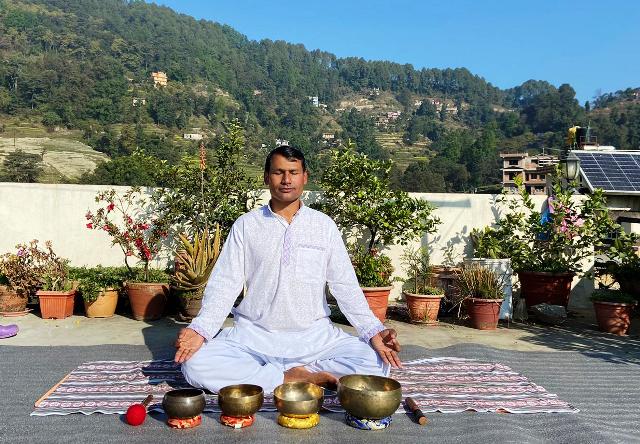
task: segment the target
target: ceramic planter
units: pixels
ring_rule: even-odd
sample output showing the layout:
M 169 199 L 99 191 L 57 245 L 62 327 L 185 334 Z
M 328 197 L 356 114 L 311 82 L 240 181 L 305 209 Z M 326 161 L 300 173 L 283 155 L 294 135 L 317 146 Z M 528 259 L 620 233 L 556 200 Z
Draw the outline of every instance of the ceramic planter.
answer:
M 599 301 L 594 301 L 593 304 L 595 310 L 597 322 L 600 330 L 604 332 L 612 333 L 621 336 L 626 335 L 628 329 L 630 325 L 630 319 L 634 304 Z
M 404 296 L 409 310 L 410 318 L 413 323 L 436 324 L 440 307 L 440 303 L 444 295 L 423 295 L 404 292 Z
M 90 302 L 84 301 L 86 316 L 90 318 L 106 318 L 114 315 L 118 300 L 118 289 L 105 289 L 100 293 L 95 301 Z
M 382 322 L 384 322 L 386 318 L 386 313 L 388 305 L 388 299 L 390 292 L 393 287 L 389 286 L 390 287 L 361 287 L 370 308 L 376 317 Z
M 575 273 L 571 272 L 563 273 L 535 272 L 525 271 L 521 271 L 517 273 L 521 284 L 522 294 L 526 302 L 527 307 L 531 307 L 538 304 L 545 303 L 553 305 L 560 305 L 567 308 L 571 290 L 571 286 Z
M 75 296 L 76 290 L 64 291 L 49 291 L 39 290 L 36 294 L 39 299 L 39 303 L 42 319 L 48 319 L 52 318 L 59 319 L 63 319 L 72 315 L 73 313 Z
M 162 283 L 126 283 L 126 290 L 129 298 L 134 319 L 142 321 L 158 320 L 164 313 L 165 308 L 169 292 L 168 284 Z
M 467 312 L 470 317 L 470 320 L 472 327 L 482 330 L 496 330 L 499 318 L 500 307 L 503 301 L 502 299 L 487 299 L 471 298 L 467 300 L 466 305 Z

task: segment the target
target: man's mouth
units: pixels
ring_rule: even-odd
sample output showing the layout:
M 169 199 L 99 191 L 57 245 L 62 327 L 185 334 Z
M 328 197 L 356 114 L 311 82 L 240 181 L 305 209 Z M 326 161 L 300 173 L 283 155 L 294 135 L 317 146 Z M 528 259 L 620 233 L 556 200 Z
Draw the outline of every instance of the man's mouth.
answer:
M 284 193 L 292 192 L 295 189 L 293 188 L 280 188 L 280 191 Z

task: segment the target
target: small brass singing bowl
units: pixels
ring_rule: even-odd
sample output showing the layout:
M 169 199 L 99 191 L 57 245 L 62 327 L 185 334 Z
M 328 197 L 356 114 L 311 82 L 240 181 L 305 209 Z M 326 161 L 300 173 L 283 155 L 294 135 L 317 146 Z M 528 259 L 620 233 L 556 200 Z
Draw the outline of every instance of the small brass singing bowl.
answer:
M 165 393 L 162 403 L 163 409 L 169 418 L 178 419 L 187 419 L 195 417 L 199 415 L 203 412 L 205 405 L 205 399 L 204 392 L 199 389 L 176 389 Z
M 264 398 L 264 393 L 262 387 L 250 384 L 240 384 L 223 387 L 218 393 L 218 402 L 223 414 L 230 416 L 250 416 L 257 412 L 263 404 Z
M 395 412 L 399 406 L 402 398 L 401 386 L 399 382 L 393 379 L 379 376 L 369 375 L 358 375 L 357 374 L 340 377 L 338 387 L 338 397 L 343 408 L 352 415 L 359 418 L 372 419 L 380 419 L 389 416 Z
M 324 392 L 322 388 L 312 383 L 304 382 L 293 382 L 291 383 L 285 383 L 275 388 L 274 393 L 274 400 L 277 410 L 285 416 L 304 417 L 317 413 L 321 409 L 324 398 Z

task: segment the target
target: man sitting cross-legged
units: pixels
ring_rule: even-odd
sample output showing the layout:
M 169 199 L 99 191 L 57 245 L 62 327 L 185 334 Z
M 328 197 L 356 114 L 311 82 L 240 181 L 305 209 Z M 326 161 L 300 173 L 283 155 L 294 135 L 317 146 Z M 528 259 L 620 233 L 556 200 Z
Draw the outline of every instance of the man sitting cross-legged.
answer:
M 241 216 L 232 227 L 206 287 L 201 310 L 188 327 L 180 331 L 177 339 L 175 361 L 181 363 L 185 379 L 192 385 L 216 392 L 224 386 L 245 383 L 260 385 L 268 394 L 282 382 L 305 381 L 327 386 L 335 385 L 340 376 L 353 373 L 388 375 L 391 366 L 402 366 L 397 354 L 401 350 L 394 330 L 385 328 L 370 310 L 359 286 L 345 246 L 336 224 L 327 215 L 303 205 L 300 198 L 308 178 L 304 157 L 298 149 L 282 145 L 271 152 L 265 161 L 264 182 L 269 186 L 271 197 L 269 204 Z M 358 333 L 358 338 L 346 333 L 333 325 L 329 319 L 330 311 L 324 296 L 327 284 L 342 311 Z M 246 291 L 242 302 L 233 310 L 234 325 L 217 333 L 243 287 Z

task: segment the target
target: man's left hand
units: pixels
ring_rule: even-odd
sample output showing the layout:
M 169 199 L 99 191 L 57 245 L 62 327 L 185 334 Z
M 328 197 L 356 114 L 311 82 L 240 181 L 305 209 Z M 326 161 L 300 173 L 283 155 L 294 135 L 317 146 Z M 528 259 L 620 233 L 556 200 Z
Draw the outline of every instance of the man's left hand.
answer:
M 397 338 L 397 332 L 393 329 L 385 329 L 371 338 L 370 343 L 372 347 L 378 354 L 385 363 L 390 365 L 395 368 L 402 368 L 402 364 L 398 354 L 401 348 Z

